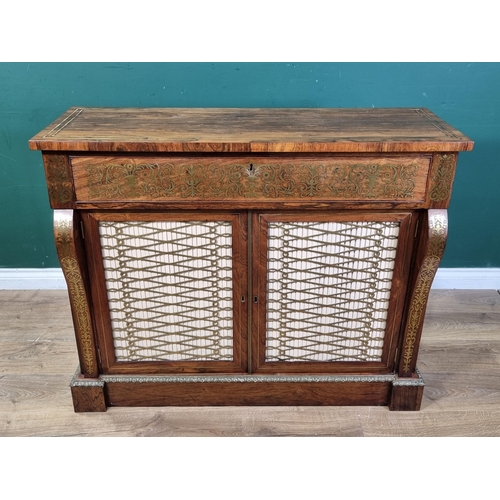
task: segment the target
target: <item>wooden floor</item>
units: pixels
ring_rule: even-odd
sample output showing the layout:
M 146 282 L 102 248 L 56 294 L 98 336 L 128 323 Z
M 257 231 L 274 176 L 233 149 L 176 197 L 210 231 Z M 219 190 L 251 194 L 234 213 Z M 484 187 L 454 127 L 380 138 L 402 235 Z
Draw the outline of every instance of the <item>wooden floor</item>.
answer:
M 494 290 L 437 290 L 432 292 L 427 313 L 418 365 L 426 384 L 421 412 L 391 412 L 385 407 L 219 407 L 193 408 L 110 408 L 106 413 L 74 414 L 68 385 L 77 366 L 76 351 L 66 291 L 0 291 L 0 436 L 500 436 L 500 295 Z

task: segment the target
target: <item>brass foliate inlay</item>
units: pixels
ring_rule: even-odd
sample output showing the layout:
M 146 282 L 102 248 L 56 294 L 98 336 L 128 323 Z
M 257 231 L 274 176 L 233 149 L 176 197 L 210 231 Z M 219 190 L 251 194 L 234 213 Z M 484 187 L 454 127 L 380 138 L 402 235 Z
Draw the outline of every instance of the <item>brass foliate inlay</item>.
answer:
M 207 200 L 267 199 L 282 200 L 298 199 L 327 200 L 341 199 L 396 200 L 423 199 L 428 165 L 428 159 L 397 158 L 392 162 L 377 160 L 356 161 L 343 158 L 338 160 L 293 162 L 257 160 L 253 163 L 233 162 L 189 162 L 177 160 L 140 163 L 131 159 L 120 164 L 115 161 L 89 162 L 80 159 L 74 160 L 81 175 L 77 187 L 77 195 L 79 199 L 99 200 L 103 201 L 136 199 Z
M 49 195 L 49 198 L 53 207 L 58 208 L 65 208 L 70 206 L 73 200 L 73 186 L 67 158 L 65 155 L 51 155 L 46 157 L 44 161 L 45 165 L 47 183 Z
M 431 177 L 430 199 L 434 202 L 442 202 L 448 200 L 451 195 L 452 186 L 454 178 L 456 155 L 450 154 L 439 155 L 438 165 Z
M 63 272 L 68 286 L 68 292 L 75 315 L 75 326 L 79 333 L 81 340 L 82 352 L 83 360 L 82 373 L 93 375 L 95 368 L 92 341 L 91 322 L 83 280 L 76 258 L 74 248 L 72 214 L 72 211 L 56 211 L 54 219 L 55 240 L 61 266 Z
M 414 348 L 415 344 L 425 310 L 431 286 L 443 255 L 446 243 L 448 222 L 445 210 L 431 210 L 429 213 L 429 228 L 430 238 L 427 250 L 422 266 L 418 275 L 417 281 L 410 308 L 408 323 L 403 353 L 403 372 L 410 373 L 412 360 L 414 355 Z

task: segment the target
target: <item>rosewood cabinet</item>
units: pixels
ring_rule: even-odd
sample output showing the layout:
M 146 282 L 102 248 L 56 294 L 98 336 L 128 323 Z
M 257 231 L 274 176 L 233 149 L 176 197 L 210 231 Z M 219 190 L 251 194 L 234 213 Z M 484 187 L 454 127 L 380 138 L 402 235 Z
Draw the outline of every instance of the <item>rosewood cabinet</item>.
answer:
M 42 150 L 50 201 L 53 208 L 56 247 L 68 287 L 80 363 L 71 385 L 75 411 L 104 411 L 107 406 L 191 405 L 388 405 L 391 410 L 419 410 L 424 383 L 415 365 L 429 291 L 446 244 L 448 207 L 458 152 L 472 150 L 473 142 L 426 109 L 193 109 L 73 108 L 29 141 L 32 149 Z

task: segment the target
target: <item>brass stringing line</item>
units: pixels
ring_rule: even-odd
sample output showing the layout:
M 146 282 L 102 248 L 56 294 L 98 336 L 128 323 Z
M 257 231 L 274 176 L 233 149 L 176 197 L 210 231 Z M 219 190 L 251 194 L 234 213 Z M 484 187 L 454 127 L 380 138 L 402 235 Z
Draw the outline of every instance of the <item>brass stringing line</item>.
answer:
M 336 229 L 332 229 L 332 224 L 312 223 L 270 223 L 270 231 L 268 253 L 269 261 L 266 357 L 267 361 L 332 361 L 336 360 L 353 361 L 380 360 L 388 302 L 392 281 L 392 273 L 398 236 L 399 222 L 356 222 L 335 224 Z M 389 249 L 384 258 L 382 254 L 383 249 Z M 360 244 L 363 240 L 366 244 L 360 250 Z
M 224 221 L 209 222 L 201 221 L 170 222 L 100 222 L 101 237 L 117 361 L 186 360 L 232 360 L 232 288 L 231 223 Z
M 56 135 L 72 121 L 84 110 L 80 108 L 77 108 L 67 117 L 53 128 L 46 134 L 42 137 L 45 138 L 49 137 L 53 137 Z
M 429 121 L 437 128 L 442 132 L 449 137 L 456 139 L 461 139 L 461 137 L 452 131 L 447 128 L 444 127 L 435 121 L 435 119 L 427 114 L 426 112 L 421 109 L 416 109 L 416 112 L 421 115 L 425 116 L 425 118 Z

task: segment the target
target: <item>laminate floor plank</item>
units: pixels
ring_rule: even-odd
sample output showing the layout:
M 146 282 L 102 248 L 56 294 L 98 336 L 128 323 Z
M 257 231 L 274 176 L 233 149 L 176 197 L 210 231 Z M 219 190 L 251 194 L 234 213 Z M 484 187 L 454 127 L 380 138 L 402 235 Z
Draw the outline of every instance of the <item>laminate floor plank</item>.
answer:
M 68 340 L 74 343 L 73 331 L 68 296 L 66 290 L 19 290 L 7 291 L 0 291 L 0 341 L 11 341 Z
M 419 412 L 401 412 L 395 416 L 395 412 L 371 411 L 363 415 L 361 420 L 365 436 L 380 437 L 392 436 L 397 437 L 419 437 L 450 436 L 461 437 L 465 436 L 488 437 L 500 435 L 500 406 L 496 405 L 498 409 L 478 410 L 471 409 L 455 410 L 445 410 L 429 412 L 423 403 L 423 409 Z
M 48 340 L 40 341 L 22 341 L 18 342 L 10 341 L 4 341 L 0 342 L 0 374 L 16 374 L 21 375 L 28 374 L 35 377 L 42 375 L 59 374 L 68 380 L 68 373 L 74 373 L 78 364 L 78 358 L 76 352 L 76 344 L 70 340 L 54 341 Z
M 77 357 L 67 292 L 62 290 L 51 291 L 0 291 L 0 436 L 500 436 L 500 296 L 496 290 L 433 290 L 430 297 L 422 339 L 418 365 L 426 384 L 420 412 L 390 412 L 387 407 L 220 407 L 110 408 L 104 413 L 74 414 L 69 384 L 77 365 Z
M 427 316 L 431 316 L 435 313 L 439 314 L 452 310 L 456 314 L 460 312 L 466 312 L 477 313 L 490 312 L 499 313 L 500 301 L 500 295 L 497 290 L 481 289 L 483 290 L 431 290 L 427 310 Z
M 30 436 L 133 436 L 151 437 L 160 436 L 226 437 L 247 436 L 253 437 L 274 436 L 362 436 L 363 434 L 357 412 L 332 412 L 326 408 L 316 408 L 303 411 L 296 407 L 217 407 L 189 408 L 111 408 L 105 413 L 70 414 L 72 406 L 70 401 L 68 407 L 58 406 L 48 411 L 41 410 L 34 414 L 21 406 L 16 409 L 0 427 L 0 433 L 5 436 L 25 435 Z M 31 424 L 28 428 L 28 418 Z

